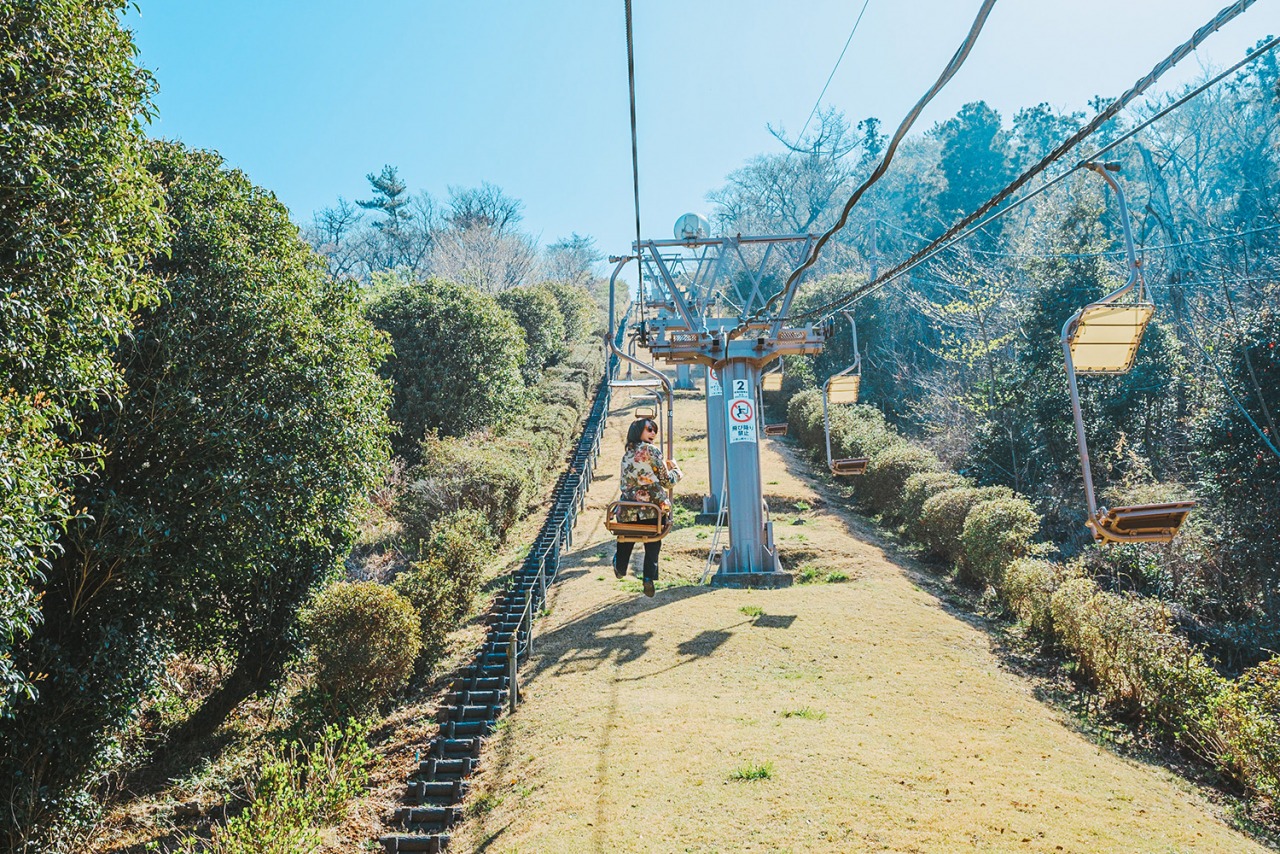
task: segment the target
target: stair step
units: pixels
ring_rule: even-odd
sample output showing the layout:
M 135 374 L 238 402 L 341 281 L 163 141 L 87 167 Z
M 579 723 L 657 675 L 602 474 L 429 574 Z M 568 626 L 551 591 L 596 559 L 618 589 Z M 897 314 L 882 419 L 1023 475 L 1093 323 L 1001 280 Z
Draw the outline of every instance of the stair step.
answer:
M 455 690 L 445 695 L 445 703 L 452 706 L 474 705 L 505 706 L 508 694 L 507 690 Z
M 438 738 L 432 741 L 431 754 L 438 758 L 452 758 L 463 756 L 478 757 L 484 740 L 478 736 L 463 737 L 454 738 Z
M 447 849 L 450 838 L 448 834 L 416 835 L 390 834 L 379 837 L 379 843 L 383 845 L 386 854 L 398 854 L 398 852 L 415 852 L 415 854 L 441 854 Z
M 436 805 L 445 806 L 455 804 L 461 801 L 469 787 L 462 779 L 457 780 L 417 781 L 410 782 L 407 786 L 406 798 L 425 802 L 430 801 Z
M 402 825 L 430 826 L 431 830 L 444 830 L 461 819 L 461 809 L 453 806 L 415 806 L 413 807 L 400 807 L 395 814 L 395 820 Z
M 430 781 L 438 781 L 469 776 L 474 770 L 476 765 L 475 759 L 469 756 L 455 758 L 430 758 L 419 762 L 418 774 Z
M 469 705 L 459 705 L 444 707 L 439 710 L 438 716 L 441 722 L 451 721 L 455 722 L 485 720 L 495 720 L 499 714 L 499 706 L 495 704 L 471 704 Z

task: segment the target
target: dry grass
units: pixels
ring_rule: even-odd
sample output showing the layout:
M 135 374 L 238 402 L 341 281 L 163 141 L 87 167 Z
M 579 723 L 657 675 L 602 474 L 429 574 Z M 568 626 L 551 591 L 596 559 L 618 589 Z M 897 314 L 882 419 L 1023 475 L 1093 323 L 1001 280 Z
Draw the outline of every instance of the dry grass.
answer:
M 1264 851 L 1216 819 L 1200 794 L 1170 771 L 1121 758 L 1093 744 L 1057 712 L 1035 700 L 1026 681 L 1000 668 L 989 638 L 912 582 L 910 571 L 887 555 L 865 522 L 827 510 L 820 494 L 796 474 L 805 468 L 772 441 L 764 442 L 764 476 L 785 564 L 845 574 L 849 582 L 799 585 L 779 591 L 714 590 L 689 584 L 703 572 L 710 528 L 687 527 L 672 533 L 663 549 L 662 580 L 677 583 L 647 600 L 608 571 L 612 549 L 600 517 L 617 484 L 611 459 L 620 452 L 623 407 L 613 421 L 590 504 L 535 640 L 533 661 L 524 673 L 526 702 L 489 742 L 472 797 L 478 805 L 455 833 L 455 851 L 518 852 L 951 851 Z M 679 454 L 689 475 L 680 490 L 688 497 L 706 489 L 705 450 Z M 684 396 L 677 404 L 681 431 L 703 432 L 702 401 Z

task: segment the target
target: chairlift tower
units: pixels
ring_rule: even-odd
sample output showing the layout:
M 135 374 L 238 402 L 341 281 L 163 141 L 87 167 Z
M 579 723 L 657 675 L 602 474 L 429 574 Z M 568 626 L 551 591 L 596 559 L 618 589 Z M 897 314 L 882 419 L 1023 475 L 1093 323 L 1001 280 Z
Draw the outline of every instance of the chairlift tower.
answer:
M 678 366 L 703 365 L 707 371 L 708 438 L 712 501 L 717 503 L 721 481 L 725 488 L 730 545 L 721 553 L 719 570 L 710 583 L 725 586 L 785 586 L 792 578 L 782 570 L 763 497 L 759 451 L 763 433 L 758 390 L 762 369 L 782 356 L 820 354 L 828 331 L 824 325 L 786 326 L 786 319 L 800 280 L 779 296 L 771 313 L 747 322 L 777 294 L 779 276 L 770 276 L 771 269 L 791 272 L 809 252 L 817 236 L 806 234 L 710 237 L 706 220 L 689 214 L 678 221 L 675 239 L 640 241 L 629 256 L 617 258 L 612 282 L 625 264 L 638 259 L 642 273 L 654 271 L 666 297 L 663 306 L 641 304 L 642 316 L 646 308 L 663 309 L 643 318 L 645 333 L 643 342 L 653 357 Z M 712 379 L 718 376 L 721 394 L 717 397 Z M 723 468 L 717 473 L 716 454 L 722 454 Z

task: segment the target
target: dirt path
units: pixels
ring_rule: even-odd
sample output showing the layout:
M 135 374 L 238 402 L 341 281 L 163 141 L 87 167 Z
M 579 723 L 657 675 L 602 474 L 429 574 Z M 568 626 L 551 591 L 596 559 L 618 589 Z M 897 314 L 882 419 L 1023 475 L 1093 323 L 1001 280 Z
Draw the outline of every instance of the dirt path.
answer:
M 619 456 L 630 405 L 614 412 L 598 479 L 575 534 L 575 546 L 537 630 L 533 660 L 524 673 L 526 701 L 490 740 L 469 804 L 469 819 L 455 829 L 453 850 L 500 852 L 820 852 L 887 851 L 1244 852 L 1265 850 L 1218 821 L 1202 798 L 1170 771 L 1121 759 L 1092 744 L 1032 696 L 1027 683 L 999 667 L 986 634 L 946 611 L 875 545 L 870 532 L 822 507 L 819 495 L 793 472 L 773 441 L 764 442 L 764 478 L 785 563 L 793 572 L 806 566 L 848 574 L 849 582 L 800 585 L 773 592 L 690 587 L 703 570 L 711 528 L 685 526 L 664 543 L 662 584 L 655 599 L 640 597 L 636 580 L 614 581 L 602 512 L 617 486 L 610 457 Z M 677 402 L 679 456 L 686 471 L 685 495 L 706 488 L 703 403 L 689 396 Z

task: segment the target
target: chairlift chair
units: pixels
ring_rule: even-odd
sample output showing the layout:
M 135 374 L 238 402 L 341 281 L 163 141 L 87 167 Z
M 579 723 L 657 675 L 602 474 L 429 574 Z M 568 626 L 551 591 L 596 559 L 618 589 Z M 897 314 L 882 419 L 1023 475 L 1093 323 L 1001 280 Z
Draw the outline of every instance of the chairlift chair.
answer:
M 854 360 L 850 366 L 828 378 L 823 387 L 823 414 L 826 455 L 829 469 L 832 474 L 838 476 L 860 475 L 865 473 L 869 459 L 864 457 L 844 458 L 833 458 L 831 445 L 830 404 L 853 404 L 857 403 L 860 384 L 861 361 L 858 348 L 856 326 L 853 316 L 849 311 L 842 312 L 851 324 L 854 348 Z
M 759 386 L 761 393 L 781 391 L 784 372 L 782 363 L 779 358 L 777 370 L 765 372 L 761 376 Z M 787 435 L 788 423 L 784 422 L 764 425 L 764 432 L 766 436 L 783 436 Z M 764 414 L 762 393 L 759 401 L 761 414 Z
M 1193 501 L 1168 502 L 1105 508 L 1097 507 L 1077 382 L 1077 374 L 1124 374 L 1132 368 L 1143 333 L 1154 312 L 1154 306 L 1146 299 L 1144 278 L 1134 247 L 1126 202 L 1120 184 L 1107 172 L 1119 170 L 1119 164 L 1084 164 L 1104 179 L 1117 196 L 1127 255 L 1128 278 L 1122 287 L 1077 311 L 1064 324 L 1061 336 L 1089 515 L 1086 523 L 1097 542 L 1170 542 L 1197 503 Z

